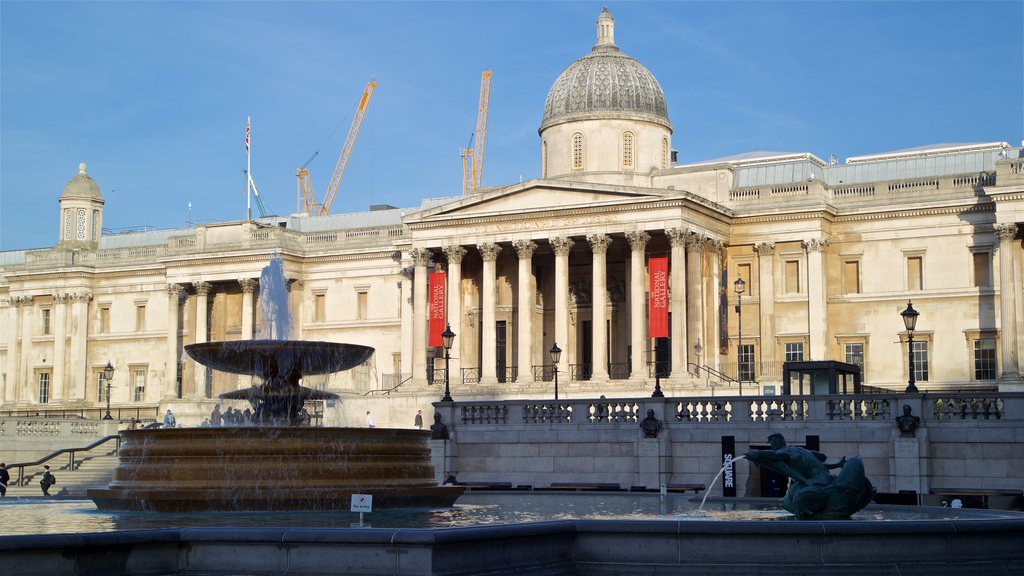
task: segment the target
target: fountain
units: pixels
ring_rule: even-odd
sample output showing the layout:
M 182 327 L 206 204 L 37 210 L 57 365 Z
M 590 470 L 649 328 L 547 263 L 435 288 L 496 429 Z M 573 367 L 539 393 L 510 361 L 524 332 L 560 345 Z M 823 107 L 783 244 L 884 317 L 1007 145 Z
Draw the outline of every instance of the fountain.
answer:
M 306 400 L 337 399 L 337 395 L 300 386 L 302 377 L 345 371 L 366 361 L 374 349 L 356 344 L 287 340 L 290 320 L 284 300 L 284 276 L 280 258 L 275 255 L 261 277 L 261 302 L 265 319 L 264 339 L 190 344 L 184 349 L 195 361 L 209 368 L 254 377 L 254 386 L 222 394 L 220 398 L 249 400 L 254 410 L 249 426 L 222 428 L 184 428 L 123 431 L 115 477 L 107 489 L 90 489 L 87 496 L 102 510 L 196 511 L 217 510 L 314 510 L 347 509 L 352 494 L 372 494 L 375 508 L 452 505 L 463 489 L 436 485 L 429 444 L 430 431 L 380 428 L 325 428 L 300 426 L 299 412 Z

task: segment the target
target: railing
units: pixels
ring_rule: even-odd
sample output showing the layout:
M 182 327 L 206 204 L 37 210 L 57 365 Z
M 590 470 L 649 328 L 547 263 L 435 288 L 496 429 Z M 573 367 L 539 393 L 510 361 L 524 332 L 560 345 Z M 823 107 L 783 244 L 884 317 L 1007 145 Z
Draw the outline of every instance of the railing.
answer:
M 532 368 L 534 382 L 548 382 L 553 380 L 554 376 L 554 372 L 553 365 L 547 364 L 545 365 L 533 365 Z
M 577 364 L 570 364 L 570 381 L 589 381 L 593 375 L 593 366 L 589 363 L 581 363 Z
M 933 404 L 932 416 L 937 419 L 950 420 L 1001 420 L 1005 414 L 1004 401 L 1000 398 L 989 395 L 959 394 L 940 393 Z
M 631 368 L 628 362 L 621 363 L 609 363 L 608 366 L 609 378 L 614 380 L 617 379 L 626 379 L 630 378 Z
M 668 377 L 671 373 L 670 363 L 666 362 L 649 361 L 646 363 L 648 376 L 649 378 L 662 377 Z
M 0 418 L 41 418 L 66 419 L 102 420 L 106 413 L 106 408 L 80 408 L 76 409 L 29 409 L 7 410 L 0 411 Z M 126 421 L 134 418 L 139 421 L 144 420 L 157 420 L 159 415 L 159 406 L 121 407 L 111 407 L 110 409 L 112 419 L 119 421 Z
M 39 466 L 63 454 L 69 454 L 68 470 L 74 470 L 77 466 L 77 461 L 76 457 L 78 452 L 87 452 L 110 441 L 115 441 L 115 446 L 114 453 L 116 454 L 119 449 L 120 443 L 120 435 L 111 435 L 100 439 L 87 446 L 79 448 L 67 448 L 56 451 L 36 461 L 10 464 L 5 467 L 9 470 L 16 468 L 18 469 L 17 478 L 17 486 L 26 486 L 25 467 L 32 467 Z
M 387 396 L 390 393 L 412 379 L 412 375 L 407 373 L 399 374 L 390 374 L 382 374 L 382 388 L 370 390 L 362 395 L 366 396 L 380 393 Z
M 518 367 L 514 366 L 507 366 L 502 369 L 500 366 L 497 370 L 497 375 L 499 383 L 516 382 L 518 378 Z
M 473 383 L 480 383 L 480 367 L 462 367 L 462 381 L 464 384 Z
M 739 380 L 731 377 L 717 370 L 705 365 L 700 365 L 692 363 L 688 363 L 688 367 L 692 367 L 694 375 L 700 377 L 702 370 L 706 376 L 715 378 L 721 382 L 728 384 L 739 384 Z
M 448 370 L 443 368 L 433 368 L 426 371 L 427 378 L 426 379 L 428 385 L 440 384 L 444 384 Z

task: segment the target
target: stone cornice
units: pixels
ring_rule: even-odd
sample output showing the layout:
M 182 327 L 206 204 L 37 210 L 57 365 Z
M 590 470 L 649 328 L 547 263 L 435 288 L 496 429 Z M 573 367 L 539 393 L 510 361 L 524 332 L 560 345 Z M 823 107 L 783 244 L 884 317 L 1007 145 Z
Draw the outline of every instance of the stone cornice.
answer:
M 973 213 L 995 212 L 995 206 L 991 202 L 969 206 L 952 206 L 936 208 L 926 208 L 901 210 L 837 216 L 834 222 L 841 223 L 864 221 L 895 219 L 903 219 L 915 217 L 941 215 L 955 215 Z

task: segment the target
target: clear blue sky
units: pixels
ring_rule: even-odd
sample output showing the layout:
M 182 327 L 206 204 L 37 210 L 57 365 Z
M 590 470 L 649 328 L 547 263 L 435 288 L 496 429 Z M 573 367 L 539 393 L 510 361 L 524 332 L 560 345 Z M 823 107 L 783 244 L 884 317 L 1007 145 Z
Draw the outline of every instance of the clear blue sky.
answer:
M 83 160 L 103 191 L 106 228 L 185 226 L 190 217 L 198 221 L 244 219 L 245 116 L 252 116 L 253 174 L 266 203 L 278 215 L 296 211 L 296 170 L 319 148 L 322 154 L 310 166 L 314 187 L 320 194 L 326 187 L 363 87 L 372 76 L 379 82 L 332 213 L 366 210 L 370 204 L 417 206 L 422 198 L 456 195 L 462 190 L 460 152 L 474 129 L 481 71 L 493 70 L 484 185 L 506 184 L 539 177 L 538 129 L 548 89 L 561 70 L 591 49 L 602 3 L 580 2 L 28 2 L 1 0 L 0 5 L 0 249 L 42 248 L 57 243 L 57 198 Z M 1024 129 L 1024 1 L 1005 2 L 612 2 L 617 45 L 652 71 L 666 93 L 681 163 L 757 150 L 800 151 L 841 158 L 938 143 L 998 141 L 1019 145 Z

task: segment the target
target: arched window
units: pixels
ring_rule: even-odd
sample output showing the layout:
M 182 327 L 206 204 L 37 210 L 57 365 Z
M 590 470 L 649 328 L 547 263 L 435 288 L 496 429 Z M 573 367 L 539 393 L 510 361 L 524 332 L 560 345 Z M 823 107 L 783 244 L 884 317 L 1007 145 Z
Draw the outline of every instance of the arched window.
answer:
M 627 131 L 622 134 L 622 144 L 621 148 L 622 154 L 622 168 L 627 170 L 634 169 L 634 137 L 633 133 Z
M 668 139 L 663 137 L 662 144 L 662 168 L 667 170 L 670 166 L 670 155 Z
M 571 166 L 573 170 L 582 170 L 584 167 L 584 138 L 582 133 L 573 133 L 572 140 L 572 159 Z
M 64 230 L 63 239 L 70 242 L 74 240 L 73 233 L 73 218 L 71 209 L 64 209 Z
M 77 211 L 77 231 L 76 238 L 78 241 L 82 241 L 86 240 L 86 210 L 83 208 L 79 208 Z
M 97 228 L 98 224 L 99 210 L 92 210 L 91 235 L 91 241 L 95 242 L 98 241 L 98 230 Z

